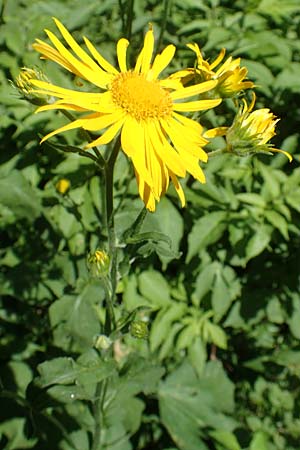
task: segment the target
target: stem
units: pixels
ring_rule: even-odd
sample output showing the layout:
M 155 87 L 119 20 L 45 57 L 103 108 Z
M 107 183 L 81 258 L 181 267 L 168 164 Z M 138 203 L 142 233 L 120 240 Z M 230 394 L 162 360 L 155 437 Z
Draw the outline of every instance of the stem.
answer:
M 115 296 L 117 281 L 117 257 L 116 238 L 114 224 L 113 192 L 113 176 L 114 168 L 116 160 L 120 147 L 120 137 L 118 137 L 113 148 L 106 165 L 105 170 L 105 203 L 106 223 L 108 235 L 108 241 L 109 253 L 111 260 L 110 269 L 111 289 L 111 293 L 110 300 L 112 304 Z
M 221 155 L 222 154 L 228 153 L 228 151 L 225 147 L 224 149 L 219 149 L 212 151 L 208 153 L 208 157 L 210 158 Z
M 97 383 L 95 394 L 95 401 L 93 405 L 93 413 L 95 424 L 93 437 L 93 441 L 92 445 L 91 450 L 99 450 L 101 442 L 101 417 L 103 410 L 103 403 L 102 399 L 103 389 L 103 384 L 107 381 L 105 380 L 102 382 Z
M 103 157 L 97 148 L 98 147 L 93 147 L 93 149 L 98 159 L 98 162 L 101 167 L 103 167 L 105 163 L 105 161 Z M 76 119 L 69 111 L 65 110 L 61 110 L 62 113 L 72 122 L 76 120 Z M 82 128 L 81 131 L 82 133 L 86 138 L 88 142 L 92 142 L 93 140 L 93 139 L 90 133 Z
M 132 30 L 133 14 L 134 4 L 134 0 L 128 0 L 127 7 L 126 27 L 125 30 L 125 36 L 129 41 L 131 38 Z
M 162 21 L 160 29 L 160 34 L 158 40 L 157 47 L 158 51 L 159 51 L 162 45 L 163 37 L 166 27 L 167 23 L 167 19 L 169 14 L 170 4 L 171 6 L 171 0 L 164 0 L 164 5 Z

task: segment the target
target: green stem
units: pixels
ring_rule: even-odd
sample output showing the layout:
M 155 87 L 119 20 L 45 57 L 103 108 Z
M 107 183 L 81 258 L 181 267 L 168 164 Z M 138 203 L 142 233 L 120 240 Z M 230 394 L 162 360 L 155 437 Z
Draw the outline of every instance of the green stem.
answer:
M 164 4 L 163 15 L 160 30 L 160 34 L 158 40 L 157 47 L 158 51 L 159 51 L 162 45 L 163 40 L 163 36 L 166 28 L 167 22 L 167 20 L 169 13 L 171 2 L 171 0 L 164 0 Z
M 97 148 L 98 147 L 93 147 L 93 149 L 96 155 L 98 160 L 98 164 L 102 167 L 105 165 L 105 161 L 103 157 Z M 72 122 L 76 120 L 76 119 L 69 111 L 65 110 L 61 110 L 62 113 Z M 83 134 L 88 142 L 92 142 L 93 140 L 93 139 L 89 132 L 83 129 L 81 129 L 82 134 Z
M 101 393 L 102 395 L 102 387 L 104 382 L 101 382 L 97 384 L 95 394 L 95 401 L 93 405 L 93 413 L 95 424 L 93 437 L 93 441 L 92 445 L 91 450 L 98 450 L 100 449 L 101 439 L 101 420 L 102 410 L 103 408 L 101 407 L 102 403 L 101 398 L 102 398 Z
M 225 147 L 224 149 L 219 149 L 212 151 L 208 153 L 208 157 L 210 158 L 221 155 L 222 154 L 228 153 L 228 151 Z
M 114 168 L 117 156 L 119 152 L 120 146 L 120 137 L 118 137 L 113 148 L 105 167 L 105 205 L 106 223 L 108 235 L 108 239 L 109 255 L 111 259 L 110 268 L 111 292 L 110 302 L 113 304 L 114 301 L 117 283 L 117 255 L 116 238 L 114 224 L 114 217 L 113 194 L 113 178 Z
M 131 39 L 132 29 L 133 16 L 134 4 L 134 0 L 128 0 L 127 7 L 126 27 L 125 30 L 125 37 L 129 40 Z

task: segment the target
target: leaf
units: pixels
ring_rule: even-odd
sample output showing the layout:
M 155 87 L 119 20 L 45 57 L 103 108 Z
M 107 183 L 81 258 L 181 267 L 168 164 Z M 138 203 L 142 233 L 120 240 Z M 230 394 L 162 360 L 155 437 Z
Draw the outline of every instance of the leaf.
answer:
M 227 337 L 225 333 L 221 327 L 208 321 L 205 321 L 203 327 L 203 337 L 205 341 L 204 335 L 205 336 L 207 336 L 210 341 L 220 348 L 225 349 L 227 348 Z
M 179 321 L 183 314 L 186 309 L 186 305 L 183 303 L 179 303 L 175 302 L 167 308 L 163 308 L 157 315 L 151 327 L 150 338 L 150 348 L 152 352 L 156 350 L 167 338 L 171 328 L 173 322 Z
M 208 214 L 200 218 L 194 225 L 191 232 L 188 237 L 188 246 L 187 263 L 198 253 L 204 248 L 220 239 L 224 232 L 227 226 L 226 222 L 227 214 L 225 211 L 217 211 Z
M 50 322 L 53 329 L 54 341 L 55 345 L 67 351 L 71 348 L 75 350 L 84 350 L 91 346 L 95 335 L 99 333 L 100 329 L 100 325 L 94 305 L 103 299 L 103 291 L 101 285 L 98 280 L 89 283 L 83 286 L 81 294 L 74 295 L 66 295 L 56 301 L 51 305 L 49 310 Z
M 138 279 L 138 283 L 141 294 L 155 307 L 163 307 L 170 302 L 170 288 L 167 282 L 162 275 L 158 272 L 153 270 L 142 272 Z
M 39 386 L 43 388 L 58 384 L 59 385 L 66 385 L 96 383 L 108 377 L 114 372 L 116 365 L 115 361 L 104 361 L 99 358 L 95 359 L 93 364 L 86 365 L 80 364 L 69 357 L 59 357 L 38 365 L 38 369 L 40 376 L 38 380 Z
M 297 295 L 292 297 L 293 310 L 291 316 L 287 322 L 289 326 L 289 328 L 292 334 L 295 338 L 300 340 L 300 325 L 299 327 L 300 321 L 300 305 L 298 296 Z
M 240 200 L 241 202 L 255 206 L 262 207 L 263 209 L 266 205 L 265 201 L 259 194 L 251 193 L 240 193 L 236 195 L 236 198 Z
M 229 289 L 230 286 L 227 284 L 226 280 L 223 275 L 222 267 L 219 267 L 216 273 L 213 286 L 211 302 L 212 302 L 212 307 L 215 314 L 214 318 L 217 323 L 221 319 L 229 308 L 234 298 L 232 296 Z
M 216 271 L 218 267 L 218 266 L 215 262 L 210 264 L 209 264 L 204 267 L 203 270 L 201 270 L 196 279 L 195 286 L 195 290 L 193 294 L 193 300 L 198 306 L 200 303 L 202 298 L 211 290 Z
M 25 218 L 31 222 L 37 218 L 41 213 L 41 208 L 40 199 L 37 197 L 36 192 L 31 186 L 21 172 L 14 169 L 10 174 L 0 179 L 0 203 L 10 209 L 15 215 L 17 219 L 21 219 Z
M 270 226 L 262 224 L 257 228 L 256 232 L 253 237 L 250 238 L 247 244 L 246 249 L 246 262 L 263 252 L 266 248 L 270 242 L 271 238 L 271 234 L 272 230 Z
M 168 243 L 167 244 L 159 243 L 160 247 L 158 251 L 160 258 L 164 264 L 166 264 L 173 259 L 178 257 L 179 246 L 183 235 L 183 219 L 181 215 L 171 202 L 165 197 L 160 201 L 154 214 L 149 214 L 146 216 L 142 230 L 144 232 L 153 232 L 153 230 L 159 231 L 170 239 L 172 243 L 171 248 L 172 252 L 170 255 L 170 247 Z M 164 256 L 163 249 L 167 250 L 166 251 Z
M 271 448 L 268 444 L 268 438 L 266 433 L 262 431 L 256 431 L 250 444 L 249 450 L 271 450 Z
M 226 449 L 229 450 L 241 450 L 241 448 L 238 442 L 236 437 L 232 432 L 221 430 L 218 430 L 210 432 L 210 435 Z
M 277 211 L 273 210 L 266 210 L 264 214 L 269 223 L 275 228 L 279 230 L 283 237 L 287 240 L 289 239 L 288 230 L 288 225 L 286 219 L 280 214 Z
M 190 364 L 185 360 L 182 365 L 170 374 L 165 381 L 161 382 L 159 389 L 159 404 L 161 419 L 177 446 L 182 450 L 207 450 L 206 445 L 201 438 L 206 436 L 206 432 L 201 431 L 209 426 L 213 429 L 221 428 L 227 431 L 232 431 L 235 422 L 223 413 L 233 411 L 233 384 L 228 380 L 220 362 L 214 361 L 207 364 L 202 374 L 198 377 Z

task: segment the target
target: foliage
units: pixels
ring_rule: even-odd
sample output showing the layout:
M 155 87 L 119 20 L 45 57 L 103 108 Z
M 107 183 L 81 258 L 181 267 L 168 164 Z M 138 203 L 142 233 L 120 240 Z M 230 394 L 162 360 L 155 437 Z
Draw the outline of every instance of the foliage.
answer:
M 43 29 L 53 27 L 51 16 L 58 16 L 79 40 L 82 35 L 88 36 L 110 61 L 114 53 L 114 42 L 125 33 L 130 21 L 127 1 L 31 1 L 12 0 L 1 2 L 0 134 L 1 138 L 0 195 L 1 270 L 0 277 L 1 410 L 0 437 L 1 448 L 8 450 L 26 448 L 96 450 L 92 443 L 100 420 L 102 450 L 158 449 L 167 450 L 299 450 L 300 305 L 299 301 L 300 215 L 300 172 L 297 153 L 291 165 L 282 155 L 238 158 L 229 154 L 210 159 L 205 168 L 207 182 L 204 186 L 187 178 L 184 188 L 189 206 L 181 211 L 175 192 L 171 190 L 134 236 L 128 231 L 142 208 L 130 166 L 123 155 L 118 156 L 115 174 L 116 233 L 119 244 L 121 280 L 117 287 L 119 329 L 127 330 L 130 312 L 134 311 L 134 320 L 149 324 L 149 339 L 137 339 L 128 332 L 123 340 L 116 338 L 113 345 L 115 361 L 108 357 L 109 350 L 95 344 L 105 332 L 104 290 L 100 280 L 90 278 L 86 264 L 86 254 L 104 245 L 107 238 L 102 215 L 101 179 L 95 165 L 76 154 L 63 152 L 46 143 L 39 147 L 39 137 L 65 123 L 62 115 L 46 112 L 35 116 L 33 107 L 21 100 L 9 81 L 17 77 L 20 67 L 42 65 L 30 45 Z M 132 27 L 132 48 L 139 49 L 142 34 L 150 21 L 160 34 L 158 45 L 171 41 L 177 46 L 182 66 L 193 67 L 193 55 L 184 45 L 188 42 L 197 41 L 211 61 L 224 46 L 229 54 L 240 56 L 257 88 L 258 104 L 269 107 L 280 118 L 275 146 L 295 154 L 299 144 L 300 47 L 298 38 L 300 6 L 298 1 L 260 0 L 230 2 L 226 0 L 194 0 L 163 2 L 149 0 L 135 3 Z M 204 118 L 207 126 L 228 126 L 230 122 L 229 107 L 220 106 L 218 116 L 213 110 Z M 76 82 L 53 64 L 44 62 L 51 78 L 70 88 Z M 80 142 L 80 133 L 71 132 L 59 137 L 57 144 L 75 146 Z M 70 189 L 63 195 L 55 185 L 62 178 L 70 181 Z M 212 150 L 222 144 L 222 137 L 210 146 Z

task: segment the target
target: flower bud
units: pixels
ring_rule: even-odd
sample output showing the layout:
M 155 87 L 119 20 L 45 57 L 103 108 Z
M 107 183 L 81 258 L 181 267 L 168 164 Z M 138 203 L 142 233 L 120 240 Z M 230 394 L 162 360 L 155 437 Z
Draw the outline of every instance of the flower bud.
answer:
M 129 330 L 131 335 L 132 336 L 139 339 L 147 339 L 149 334 L 148 327 L 147 323 L 143 321 L 139 320 L 134 320 L 136 321 L 131 322 Z
M 62 178 L 64 179 L 60 179 L 56 184 L 55 187 L 57 191 L 58 192 L 63 195 L 70 189 L 70 184 L 71 186 L 70 180 Z
M 218 136 L 225 136 L 227 146 L 225 151 L 240 156 L 246 156 L 258 153 L 272 154 L 274 152 L 278 152 L 282 153 L 292 162 L 292 157 L 289 153 L 283 150 L 274 148 L 268 141 L 275 135 L 275 126 L 279 120 L 274 115 L 269 109 L 264 108 L 252 111 L 255 103 L 255 93 L 251 103 L 249 106 L 244 98 L 243 103 L 240 107 L 230 127 L 221 127 L 209 130 L 203 135 L 207 138 L 212 138 Z
M 97 250 L 94 252 L 89 254 L 87 260 L 87 265 L 90 272 L 92 276 L 96 278 L 100 278 L 105 277 L 108 273 L 110 263 L 110 259 L 108 254 L 105 251 L 101 250 Z
M 44 74 L 41 70 L 24 67 L 21 70 L 18 76 L 15 81 L 14 85 L 22 96 L 24 98 L 33 104 L 38 105 L 43 105 L 47 104 L 52 103 L 53 99 L 47 95 L 36 92 L 35 88 L 31 80 L 37 80 L 49 82 L 48 78 Z
M 102 334 L 97 336 L 96 337 L 94 344 L 94 347 L 98 350 L 106 350 L 111 346 L 112 342 L 110 338 L 107 336 Z

